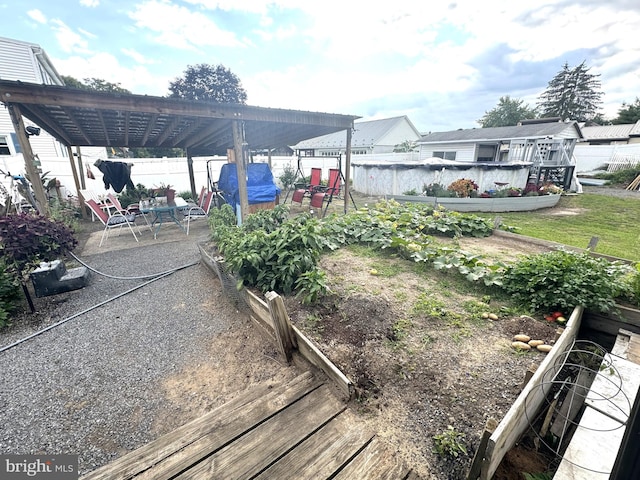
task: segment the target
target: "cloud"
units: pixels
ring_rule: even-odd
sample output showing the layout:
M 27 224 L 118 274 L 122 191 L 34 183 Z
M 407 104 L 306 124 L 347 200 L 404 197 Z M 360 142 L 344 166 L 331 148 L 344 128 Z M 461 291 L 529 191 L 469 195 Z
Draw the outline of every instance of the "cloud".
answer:
M 45 15 L 39 10 L 38 9 L 35 9 L 27 11 L 27 14 L 30 18 L 38 23 L 42 24 L 46 24 L 47 23 L 47 19 Z
M 90 55 L 79 56 L 75 55 L 64 58 L 53 58 L 52 60 L 59 72 L 63 75 L 68 75 L 81 80 L 85 78 L 99 78 L 110 82 L 119 84 L 123 87 L 135 93 L 163 96 L 167 94 L 170 77 L 151 73 L 146 67 L 139 65 L 130 68 L 122 65 L 114 55 L 102 52 Z
M 75 32 L 62 21 L 58 19 L 52 19 L 50 22 L 56 38 L 62 50 L 67 53 L 75 52 L 76 53 L 89 53 L 88 41 L 79 34 Z
M 191 11 L 185 7 L 178 6 L 165 0 L 148 0 L 135 6 L 134 10 L 128 16 L 135 21 L 135 25 L 143 34 L 147 31 L 152 33 L 154 40 L 160 44 L 174 48 L 190 50 L 198 50 L 205 46 L 237 47 L 242 45 L 233 32 L 221 29 L 210 18 L 199 12 Z
M 150 59 L 133 49 L 127 48 L 121 48 L 120 51 L 127 56 L 131 58 L 136 62 L 140 64 L 152 64 L 156 62 L 152 59 Z
M 99 0 L 80 0 L 80 5 L 87 7 L 95 8 L 95 7 L 99 6 L 100 2 Z

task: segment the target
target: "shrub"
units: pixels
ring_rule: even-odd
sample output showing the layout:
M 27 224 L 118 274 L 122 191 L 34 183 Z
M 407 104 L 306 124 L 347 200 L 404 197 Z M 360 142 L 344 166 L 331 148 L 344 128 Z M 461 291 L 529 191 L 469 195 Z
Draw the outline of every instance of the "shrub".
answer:
M 561 250 L 526 257 L 508 267 L 503 277 L 503 287 L 518 302 L 535 311 L 569 311 L 580 304 L 586 308 L 601 312 L 609 311 L 613 307 L 615 299 L 628 292 L 628 286 L 625 282 L 625 276 L 629 271 L 629 267 L 620 263 L 612 262 L 583 253 Z
M 610 184 L 622 184 L 627 185 L 633 181 L 640 173 L 640 165 L 633 166 L 629 165 L 629 168 L 625 168 L 614 172 L 609 172 L 596 175 L 596 178 L 606 179 Z
M 423 185 L 423 193 L 425 196 L 440 197 L 455 197 L 456 193 L 448 190 L 441 185 L 442 184 L 434 183 L 433 184 Z
M 8 315 L 15 309 L 20 297 L 19 292 L 19 285 L 14 276 L 7 272 L 4 262 L 0 261 L 0 327 L 6 326 L 8 318 Z
M 8 272 L 19 277 L 21 281 L 26 281 L 31 270 L 44 261 L 52 261 L 67 251 L 73 249 L 77 243 L 70 228 L 63 223 L 35 214 L 22 213 L 5 216 L 0 218 L 0 256 L 5 263 Z
M 284 189 L 288 189 L 292 187 L 297 180 L 297 173 L 295 169 L 290 165 L 285 165 L 281 174 L 278 178 L 280 182 L 281 187 Z
M 473 192 L 477 192 L 479 187 L 473 180 L 467 179 L 462 178 L 454 181 L 446 189 L 450 191 L 455 192 L 458 197 L 464 198 L 471 197 Z
M 213 233 L 212 238 L 225 258 L 226 263 L 234 274 L 239 276 L 241 285 L 252 286 L 263 292 L 274 290 L 288 295 L 296 289 L 303 292 L 304 297 L 313 300 L 325 290 L 323 276 L 309 273 L 314 272 L 322 249 L 322 244 L 317 221 L 306 214 L 285 221 L 278 225 L 285 209 L 266 210 L 256 215 L 249 215 L 242 227 L 230 226 L 230 206 L 228 211 L 217 214 L 211 221 Z M 264 230 L 263 226 L 267 226 L 269 231 Z

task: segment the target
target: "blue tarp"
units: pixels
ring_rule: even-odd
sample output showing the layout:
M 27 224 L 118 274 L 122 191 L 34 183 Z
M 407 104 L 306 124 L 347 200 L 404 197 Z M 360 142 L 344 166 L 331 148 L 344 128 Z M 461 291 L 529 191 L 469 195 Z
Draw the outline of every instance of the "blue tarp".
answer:
M 281 192 L 280 188 L 276 186 L 273 176 L 268 164 L 264 163 L 249 163 L 246 168 L 247 174 L 247 191 L 249 204 L 272 202 Z M 218 189 L 222 190 L 226 201 L 232 205 L 239 205 L 240 202 L 236 167 L 235 163 L 223 164 L 218 183 Z

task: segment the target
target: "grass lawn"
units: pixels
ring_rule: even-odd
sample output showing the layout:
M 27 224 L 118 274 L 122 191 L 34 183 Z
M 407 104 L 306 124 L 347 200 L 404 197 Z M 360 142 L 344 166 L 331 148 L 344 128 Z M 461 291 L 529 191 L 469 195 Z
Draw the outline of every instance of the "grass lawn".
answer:
M 587 193 L 570 196 L 563 196 L 556 207 L 532 212 L 507 212 L 498 214 L 502 219 L 502 224 L 518 228 L 515 233 L 552 241 L 581 248 L 587 247 L 592 236 L 597 236 L 599 240 L 595 252 L 629 260 L 640 261 L 640 198 L 619 198 Z M 496 218 L 497 214 L 478 214 L 484 217 Z

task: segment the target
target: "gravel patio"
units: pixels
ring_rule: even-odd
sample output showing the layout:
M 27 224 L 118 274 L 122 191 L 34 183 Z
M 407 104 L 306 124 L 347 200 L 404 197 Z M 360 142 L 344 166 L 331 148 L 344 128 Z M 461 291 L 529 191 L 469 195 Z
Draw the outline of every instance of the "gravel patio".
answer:
M 127 231 L 109 238 L 102 248 L 98 247 L 102 230 L 98 223 L 83 222 L 84 233 L 75 254 L 84 262 L 109 277 L 93 273 L 88 287 L 54 296 L 33 299 L 38 313 L 24 318 L 0 332 L 0 357 L 3 374 L 0 416 L 0 451 L 12 454 L 79 454 L 79 471 L 83 474 L 186 423 L 237 394 L 249 383 L 291 378 L 300 372 L 272 360 L 276 354 L 250 327 L 249 319 L 224 298 L 218 279 L 200 260 L 199 243 L 207 240 L 209 231 L 205 220 L 192 223 L 189 237 L 175 225 L 162 226 L 156 241 L 149 230 L 144 231 L 138 244 Z M 136 289 L 149 279 L 123 279 L 119 277 L 141 277 L 185 266 L 189 266 Z M 22 342 L 40 330 L 70 317 L 74 318 Z M 229 358 L 243 359 L 243 368 L 229 368 Z M 118 295 L 123 295 L 97 308 L 93 307 Z

